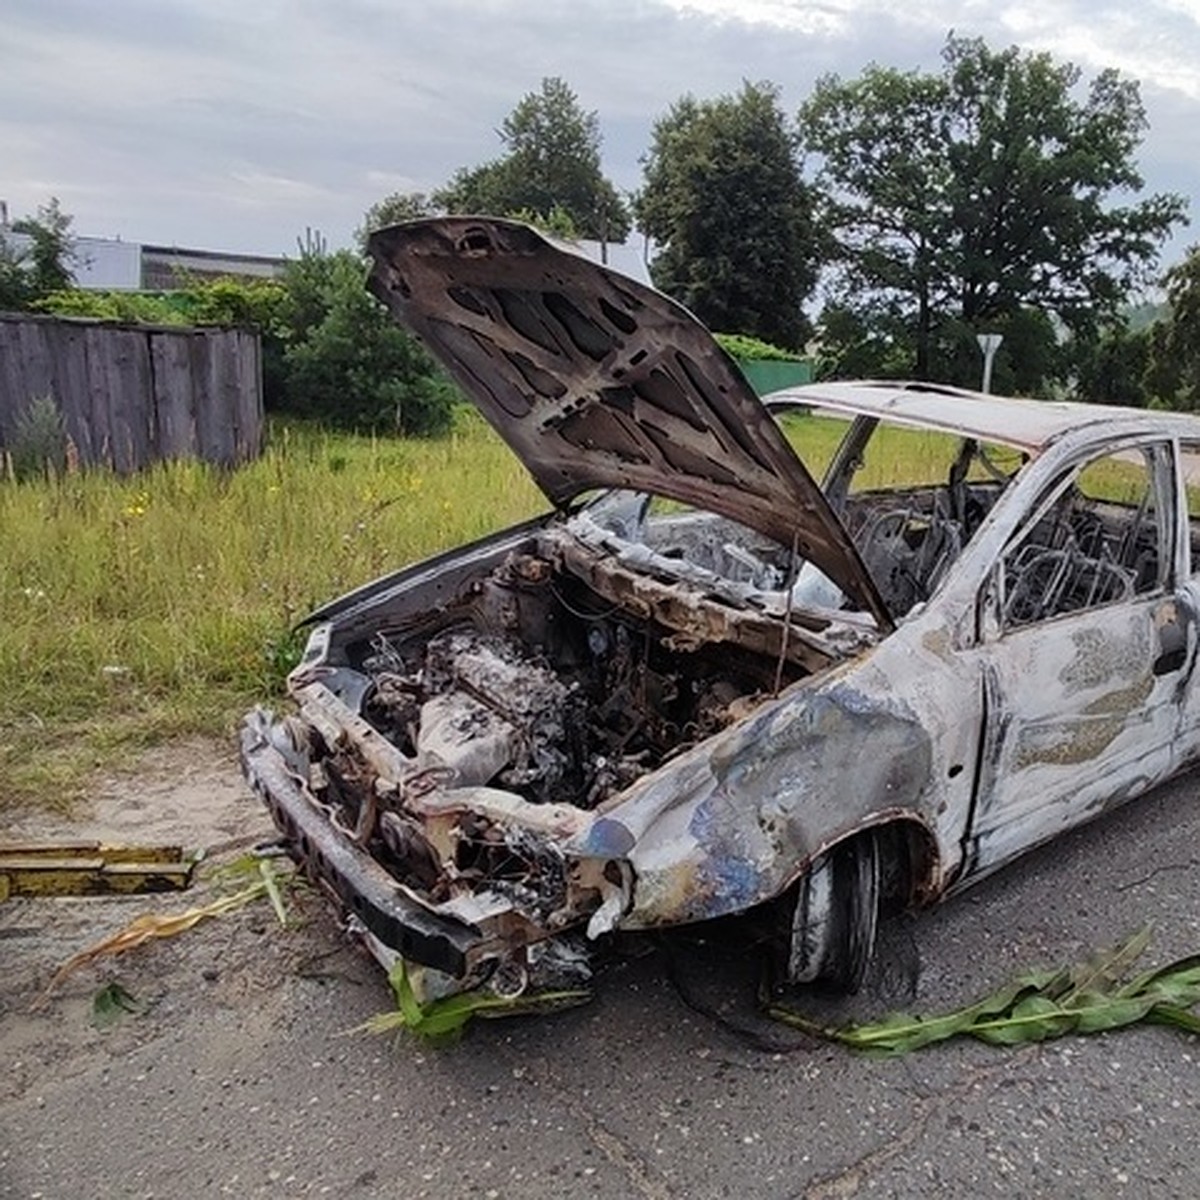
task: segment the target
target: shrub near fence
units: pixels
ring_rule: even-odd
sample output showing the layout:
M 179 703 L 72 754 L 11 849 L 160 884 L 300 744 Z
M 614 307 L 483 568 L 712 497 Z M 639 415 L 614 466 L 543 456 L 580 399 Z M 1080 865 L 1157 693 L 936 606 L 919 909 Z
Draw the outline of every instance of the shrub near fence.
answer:
M 14 453 L 23 418 L 40 397 L 52 397 L 79 462 L 130 473 L 161 459 L 197 458 L 232 467 L 260 454 L 264 429 L 259 338 L 256 333 L 240 329 L 154 327 L 24 314 L 0 314 L 0 449 Z

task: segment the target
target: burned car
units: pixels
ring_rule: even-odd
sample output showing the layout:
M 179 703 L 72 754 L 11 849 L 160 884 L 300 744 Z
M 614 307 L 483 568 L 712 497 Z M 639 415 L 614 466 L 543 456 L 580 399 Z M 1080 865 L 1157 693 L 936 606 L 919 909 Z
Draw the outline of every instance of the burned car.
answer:
M 290 677 L 291 715 L 250 714 L 243 732 L 243 765 L 295 857 L 340 903 L 381 961 L 420 964 L 443 991 L 485 986 L 513 995 L 585 960 L 589 945 L 617 930 L 646 930 L 755 910 L 769 918 L 786 980 L 857 988 L 872 958 L 879 914 L 948 896 L 1035 845 L 1144 791 L 1195 756 L 1200 725 L 1200 690 L 1194 688 L 1200 580 L 1185 469 L 1200 445 L 1200 422 L 1181 415 L 1000 398 L 927 384 L 827 383 L 785 390 L 760 401 L 703 327 L 674 303 L 511 222 L 441 217 L 374 233 L 372 289 L 435 352 L 553 502 L 548 515 L 372 582 L 312 613 L 308 648 Z M 792 447 L 821 462 L 820 486 Z

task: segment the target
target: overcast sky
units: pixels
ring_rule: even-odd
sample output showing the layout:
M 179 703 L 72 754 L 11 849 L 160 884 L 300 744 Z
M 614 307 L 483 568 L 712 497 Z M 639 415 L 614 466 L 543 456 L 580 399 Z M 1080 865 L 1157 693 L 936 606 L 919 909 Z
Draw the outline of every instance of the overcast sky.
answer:
M 306 226 L 322 231 L 332 245 L 348 244 L 367 206 L 394 190 L 432 190 L 461 166 L 479 164 L 502 150 L 494 130 L 518 100 L 548 75 L 562 75 L 601 120 L 605 170 L 620 188 L 635 189 L 653 121 L 682 93 L 708 97 L 737 90 L 743 79 L 775 81 L 793 112 L 822 73 L 856 76 L 870 61 L 903 69 L 935 69 L 947 31 L 983 36 L 994 50 L 1014 43 L 1077 63 L 1087 76 L 1111 66 L 1140 81 L 1150 124 L 1139 158 L 1148 191 L 1178 191 L 1200 204 L 1200 0 L 937 0 L 923 4 L 870 0 L 336 0 L 5 0 L 0 20 L 0 195 L 16 218 L 55 194 L 74 217 L 77 233 L 212 249 L 291 254 Z M 1189 230 L 1171 243 L 1169 260 L 1200 234 Z

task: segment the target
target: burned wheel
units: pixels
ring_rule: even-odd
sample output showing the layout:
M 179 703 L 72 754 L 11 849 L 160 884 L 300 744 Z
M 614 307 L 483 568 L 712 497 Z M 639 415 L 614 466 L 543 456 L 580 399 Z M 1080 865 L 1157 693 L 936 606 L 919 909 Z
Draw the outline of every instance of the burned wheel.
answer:
M 789 895 L 784 911 L 791 913 L 788 935 L 786 977 L 789 983 L 822 982 L 849 993 L 860 989 L 874 954 L 881 890 L 879 843 L 874 833 L 866 833 L 844 842 L 819 855 Z

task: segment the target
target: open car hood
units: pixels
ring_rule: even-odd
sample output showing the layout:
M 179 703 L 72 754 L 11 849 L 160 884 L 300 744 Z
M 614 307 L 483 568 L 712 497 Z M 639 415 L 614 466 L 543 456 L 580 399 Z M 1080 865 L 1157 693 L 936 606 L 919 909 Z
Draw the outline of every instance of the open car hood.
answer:
M 525 224 L 491 218 L 447 217 L 404 223 L 372 233 L 367 247 L 375 262 L 369 286 L 402 323 L 419 335 L 520 458 L 549 499 L 559 507 L 591 488 L 617 487 L 649 492 L 710 510 L 753 528 L 814 562 L 860 607 L 888 629 L 892 620 L 845 529 L 778 427 L 734 364 L 693 316 L 666 296 L 546 239 Z

